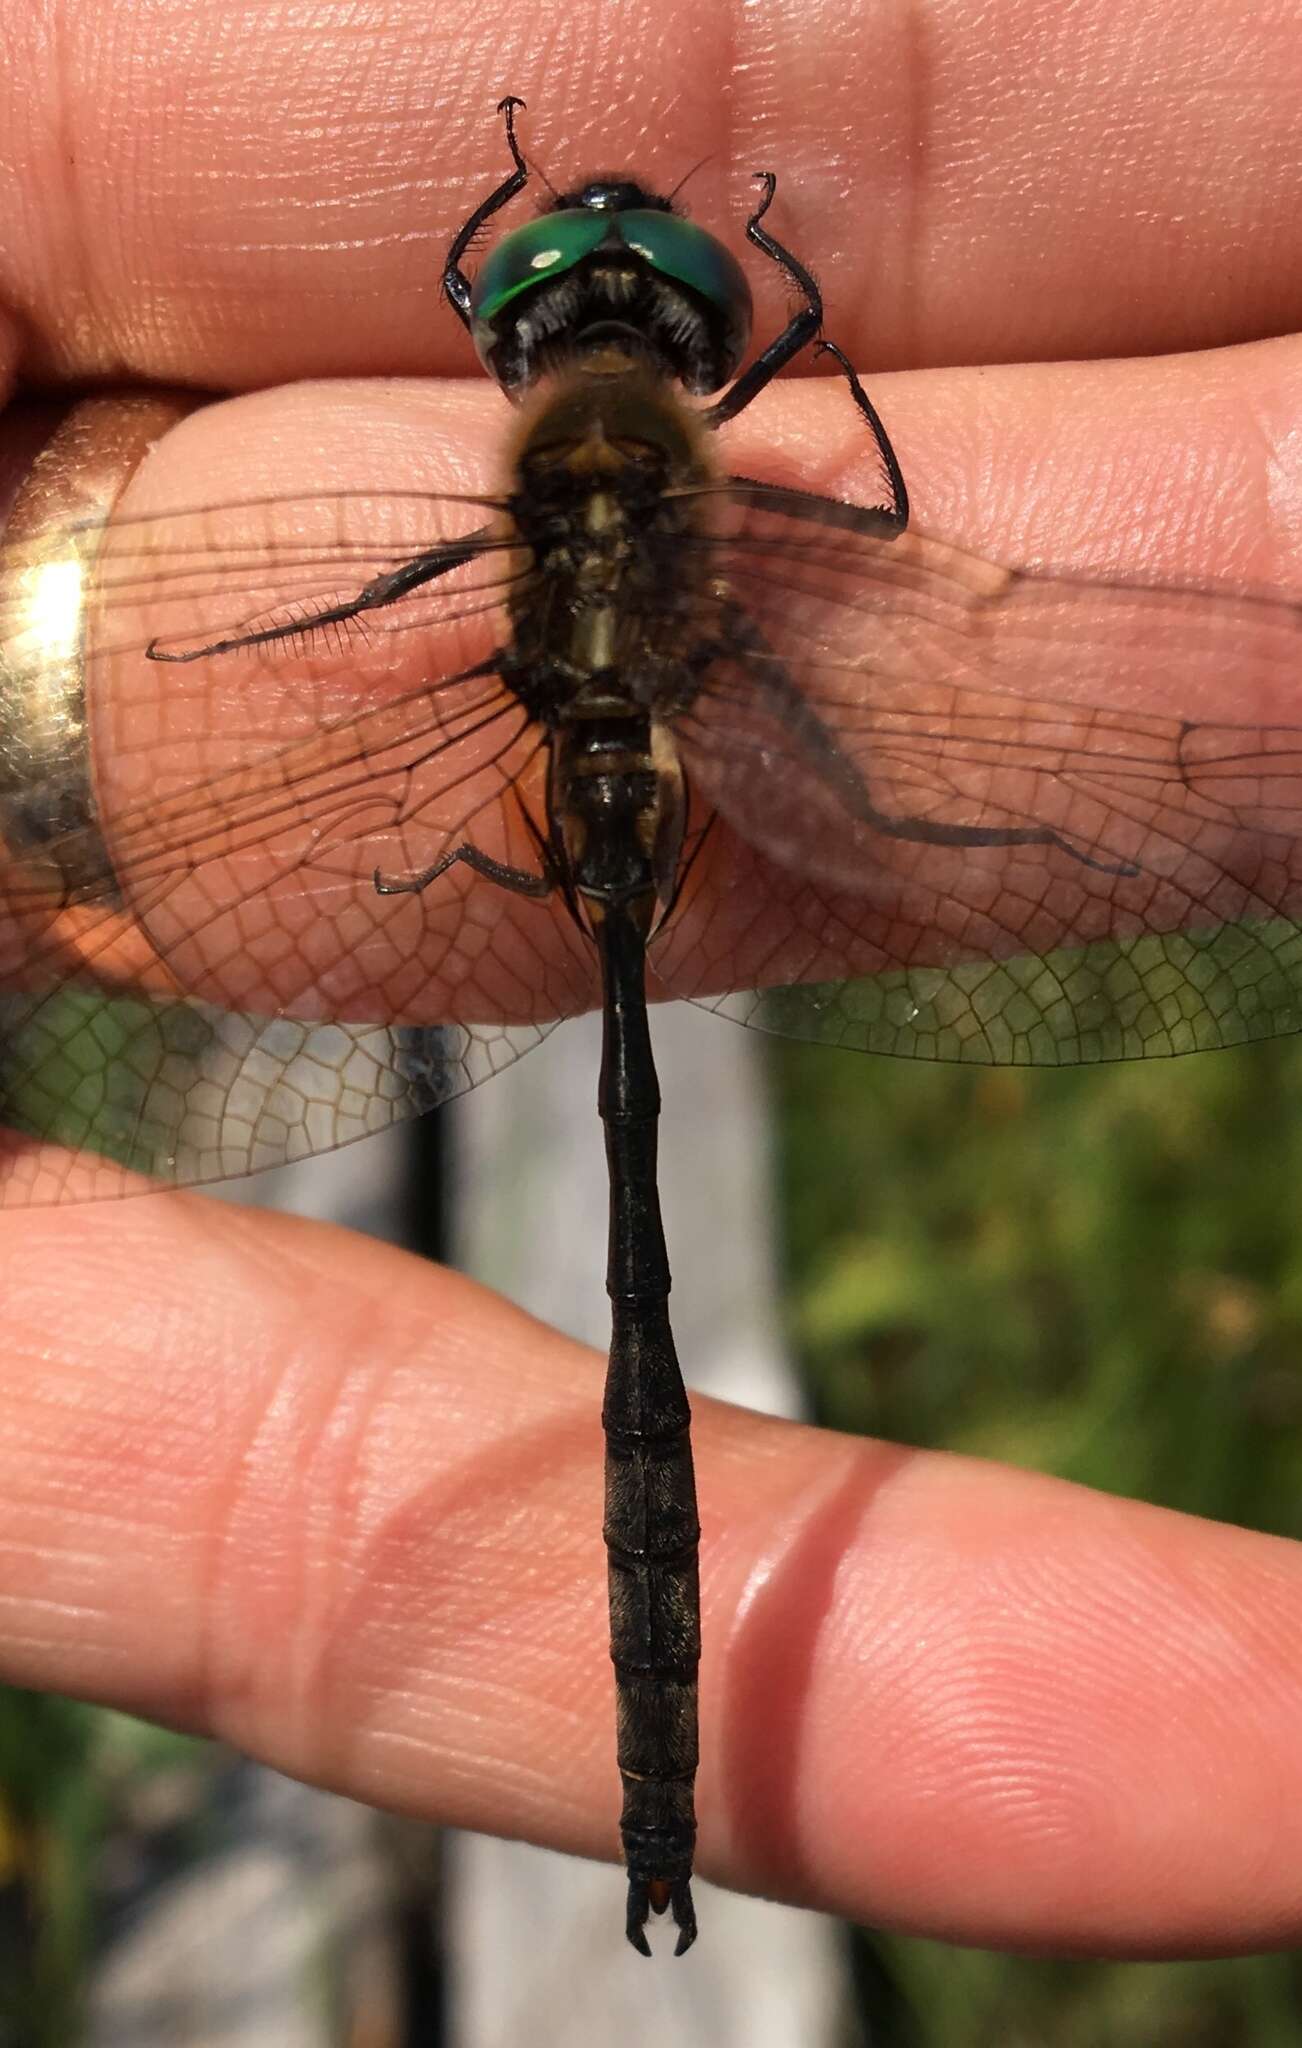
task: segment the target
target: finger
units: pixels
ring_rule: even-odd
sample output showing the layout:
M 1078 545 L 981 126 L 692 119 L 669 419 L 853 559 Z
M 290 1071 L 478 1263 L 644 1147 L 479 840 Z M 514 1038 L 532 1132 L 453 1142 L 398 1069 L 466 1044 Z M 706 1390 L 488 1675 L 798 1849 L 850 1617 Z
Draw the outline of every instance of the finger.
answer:
M 358 771 L 341 820 L 323 810 L 308 839 L 289 847 L 285 832 L 309 830 L 298 791 L 317 786 L 274 748 L 304 739 L 304 662 L 276 657 L 168 667 L 136 657 L 92 670 L 97 794 L 122 885 L 189 988 L 229 1007 L 374 1017 L 377 990 L 405 1021 L 532 1019 L 592 1000 L 565 903 L 518 900 L 465 869 L 456 874 L 463 938 L 453 947 L 432 896 L 376 897 L 373 873 L 420 874 L 451 828 L 441 806 L 414 807 L 409 784 Z M 1300 490 L 1290 436 L 1302 374 L 1299 346 L 1277 344 L 1149 363 L 915 377 L 883 386 L 879 396 L 910 474 L 932 480 L 920 503 L 927 520 L 1002 556 L 1182 581 L 1220 574 L 1261 587 L 1302 585 L 1302 527 L 1289 510 Z M 492 487 L 502 405 L 490 392 L 418 385 L 296 387 L 195 414 L 159 444 L 121 504 L 124 518 L 196 502 L 313 489 Z M 851 498 L 873 487 L 866 438 L 846 397 L 833 385 L 809 387 L 729 429 L 722 458 L 739 469 L 824 485 Z M 1289 721 L 1293 663 L 1211 662 L 1187 645 L 1184 658 L 1139 669 L 1121 658 L 1105 701 L 1119 709 L 1216 722 Z M 332 716 L 343 720 L 351 703 L 436 744 L 435 714 L 418 692 L 440 670 L 439 636 L 379 632 L 325 649 Z M 738 841 L 714 841 L 700 896 L 685 906 L 683 945 L 718 904 L 729 910 L 722 973 L 738 988 L 772 976 L 771 936 L 748 915 L 758 887 Z M 186 737 L 231 774 L 273 752 L 271 797 L 255 773 L 252 799 L 227 796 L 228 781 L 178 818 L 190 855 L 163 839 L 157 793 L 178 786 L 178 746 Z M 480 756 L 452 754 L 446 767 L 470 838 L 505 816 L 475 806 Z M 1067 645 L 1031 683 L 1068 706 L 1080 681 Z M 311 943 L 282 940 L 314 905 L 321 927 Z M 384 819 L 402 806 L 415 822 L 392 844 Z M 237 868 L 224 859 L 228 821 L 244 830 Z M 506 622 L 476 613 L 485 654 Z M 885 840 L 875 854 L 885 873 L 909 855 Z M 695 994 L 689 968 L 671 951 L 664 969 Z M 501 703 L 484 746 L 516 715 L 504 690 Z M 1014 891 L 1004 930 L 1035 907 Z M 801 956 L 789 978 L 818 979 Z M 555 974 L 539 981 L 539 947 Z M 255 921 L 240 907 L 264 897 Z M 843 958 L 825 972 L 854 971 Z
M 600 1361 L 459 1279 L 333 1229 L 166 1196 L 0 1224 L 9 1362 L 0 1390 L 0 1618 L 4 1675 L 218 1735 L 295 1774 L 403 1812 L 597 1855 L 614 1854 L 617 1814 L 600 1522 Z M 709 1875 L 867 1920 L 974 1942 L 1128 1954 L 1247 1949 L 1294 1943 L 1302 1931 L 1301 1550 L 1284 1542 L 1169 1514 L 1001 1468 L 852 1441 L 700 1401 L 696 1437 L 704 1523 L 701 1862 Z
M 170 9 L 164 38 L 125 0 L 67 0 L 60 10 L 10 11 L 0 91 L 1 363 L 43 378 L 148 377 L 223 389 L 312 375 L 469 371 L 468 342 L 439 298 L 440 269 L 451 235 L 507 167 L 494 104 L 508 90 L 528 99 L 527 149 L 560 189 L 625 165 L 666 191 L 707 155 L 687 194 L 696 217 L 739 244 L 756 168 L 778 171 L 782 186 L 771 224 L 826 279 L 831 329 L 859 362 L 883 367 L 1136 353 L 1219 344 L 1290 331 L 1302 323 L 1302 173 L 1294 136 L 1302 51 L 1289 15 L 1212 0 L 1140 17 L 1117 0 L 1016 0 L 990 25 L 963 9 L 717 9 L 639 4 L 612 15 L 555 0 L 511 7 L 486 42 L 463 11 L 392 0 L 381 10 L 317 9 L 308 30 L 293 13 L 233 12 L 196 0 Z M 786 318 L 785 282 L 758 258 L 759 333 L 767 338 Z

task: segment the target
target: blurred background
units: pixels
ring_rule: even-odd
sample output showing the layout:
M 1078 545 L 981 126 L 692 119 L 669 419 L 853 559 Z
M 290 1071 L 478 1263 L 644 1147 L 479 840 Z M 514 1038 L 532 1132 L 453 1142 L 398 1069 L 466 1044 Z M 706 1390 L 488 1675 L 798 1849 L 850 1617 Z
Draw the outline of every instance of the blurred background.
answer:
M 933 1067 L 766 1041 L 709 1015 L 675 1007 L 653 1020 L 665 1099 L 664 1192 L 680 1348 L 698 1386 L 758 1406 L 1054 1472 L 1094 1486 L 1294 1536 L 1302 1534 L 1302 1116 L 1302 1041 L 1062 1074 Z M 1034 1962 L 882 1935 L 702 1889 L 703 1941 L 684 1963 L 640 1961 L 621 1943 L 619 1876 L 518 1847 L 452 1838 L 309 1791 L 220 1751 L 64 1702 L 0 1693 L 0 2048 L 248 2048 L 430 2048 L 629 2039 L 771 2048 L 1279 2048 L 1302 2041 L 1302 1956 L 1162 1965 Z M 604 1165 L 595 1107 L 595 1025 L 567 1025 L 514 1070 L 422 1124 L 251 1186 L 254 1197 L 342 1220 L 457 1262 L 579 1335 L 604 1345 Z M 549 1242 L 558 1214 L 584 1223 Z

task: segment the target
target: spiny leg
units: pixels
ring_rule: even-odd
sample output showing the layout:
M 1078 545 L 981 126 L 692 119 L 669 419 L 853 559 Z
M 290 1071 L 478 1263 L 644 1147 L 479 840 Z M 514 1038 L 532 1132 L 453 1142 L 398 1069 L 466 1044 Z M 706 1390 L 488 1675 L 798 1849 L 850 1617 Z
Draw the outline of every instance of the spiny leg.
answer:
M 473 211 L 456 235 L 448 251 L 443 272 L 443 290 L 454 311 L 468 330 L 471 324 L 472 283 L 460 265 L 480 228 L 524 188 L 528 178 L 528 167 L 517 142 L 514 129 L 514 113 L 517 108 L 525 110 L 525 102 L 517 96 L 508 95 L 498 103 L 497 111 L 505 116 L 506 139 L 514 164 L 513 172 Z
M 817 342 L 814 352 L 815 358 L 827 353 L 838 363 L 846 379 L 853 402 L 869 425 L 878 449 L 890 495 L 890 503 L 884 508 L 891 517 L 897 529 L 902 531 L 907 525 L 909 513 L 908 493 L 899 463 L 884 425 L 849 360 L 837 344 L 824 337 Z
M 760 202 L 746 224 L 746 238 L 774 263 L 805 300 L 783 331 L 773 339 L 724 396 L 701 415 L 707 425 L 714 428 L 736 417 L 793 357 L 818 337 L 824 315 L 821 290 L 809 270 L 760 224 L 773 201 L 777 180 L 773 172 L 756 172 L 755 179 L 764 188 Z M 844 353 L 834 344 L 824 341 L 820 347 L 834 356 L 846 376 L 853 400 L 872 431 L 889 491 L 889 502 L 884 508 L 897 530 L 903 530 L 908 520 L 908 497 L 900 466 L 884 426 Z
M 757 172 L 754 179 L 764 187 L 763 197 L 745 225 L 746 238 L 774 262 L 805 300 L 779 335 L 769 342 L 749 368 L 738 377 L 728 392 L 702 415 L 708 426 L 715 427 L 737 416 L 772 380 L 785 365 L 817 336 L 823 319 L 822 295 L 816 281 L 804 266 L 760 225 L 776 192 L 776 175 L 771 172 Z
M 484 878 L 513 893 L 539 899 L 549 896 L 556 885 L 550 874 L 538 874 L 503 863 L 470 844 L 465 843 L 441 857 L 427 868 L 409 876 L 385 877 L 378 867 L 373 872 L 373 882 L 376 893 L 382 896 L 421 892 L 457 863 L 462 863 Z
M 414 590 L 476 559 L 484 550 L 488 529 L 482 529 L 460 541 L 443 544 L 375 577 L 352 596 L 297 617 L 227 635 L 193 648 L 165 649 L 155 637 L 144 648 L 147 660 L 181 664 L 279 642 L 304 642 L 313 633 L 400 601 Z M 496 657 L 465 671 L 461 679 L 496 672 Z
M 958 824 L 885 812 L 875 805 L 863 776 L 773 651 L 761 631 L 741 607 L 733 605 L 726 614 L 731 628 L 727 647 L 752 655 L 752 686 L 843 802 L 849 816 L 890 838 L 913 843 L 955 848 L 1052 847 L 1097 872 L 1131 878 L 1141 871 L 1129 860 L 1101 858 L 1050 825 L 981 826 Z

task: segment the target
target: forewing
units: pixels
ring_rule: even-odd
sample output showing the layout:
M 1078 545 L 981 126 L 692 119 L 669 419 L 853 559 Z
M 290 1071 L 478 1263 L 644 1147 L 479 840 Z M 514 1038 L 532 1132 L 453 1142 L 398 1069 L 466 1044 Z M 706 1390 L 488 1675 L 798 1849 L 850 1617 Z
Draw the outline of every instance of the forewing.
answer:
M 59 624 L 59 575 L 83 579 L 67 614 L 85 616 L 83 731 L 34 763 L 10 763 L 1 799 L 10 854 L 0 875 L 0 1119 L 25 1138 L 53 1132 L 70 1151 L 63 1167 L 22 1143 L 3 1154 L 0 1200 L 46 1199 L 59 1179 L 75 1194 L 114 1191 L 120 1177 L 86 1172 L 74 1155 L 93 1147 L 134 1168 L 183 1180 L 210 1179 L 332 1146 L 471 1086 L 591 997 L 590 964 L 560 905 L 498 891 L 458 862 L 416 892 L 381 893 L 375 886 L 419 879 L 464 844 L 535 877 L 542 873 L 543 739 L 486 661 L 502 638 L 504 604 L 521 572 L 519 554 L 497 538 L 480 501 L 372 497 L 230 507 L 111 527 L 96 548 L 72 535 L 62 564 L 49 543 L 33 557 L 46 584 L 33 595 L 25 559 L 0 562 L 0 646 L 9 676 L 48 677 Z M 355 621 L 311 622 L 414 557 L 444 549 L 451 568 Z M 81 797 L 68 801 L 68 767 L 89 763 Z
M 666 934 L 658 966 L 673 986 L 712 1000 L 737 977 L 729 961 L 758 958 L 766 992 L 715 1004 L 772 1029 L 917 1056 L 1056 1062 L 1182 1050 L 1295 1030 L 1302 1021 L 1302 952 L 1294 922 L 1302 895 L 1302 729 L 1288 722 L 1302 675 L 1302 605 L 1230 590 L 1138 587 L 1009 570 L 918 534 L 885 541 L 842 507 L 774 489 L 740 482 L 721 495 L 708 610 L 721 650 L 675 730 L 691 784 L 751 851 L 752 882 Z M 1230 688 L 1244 702 L 1242 723 L 1216 717 Z

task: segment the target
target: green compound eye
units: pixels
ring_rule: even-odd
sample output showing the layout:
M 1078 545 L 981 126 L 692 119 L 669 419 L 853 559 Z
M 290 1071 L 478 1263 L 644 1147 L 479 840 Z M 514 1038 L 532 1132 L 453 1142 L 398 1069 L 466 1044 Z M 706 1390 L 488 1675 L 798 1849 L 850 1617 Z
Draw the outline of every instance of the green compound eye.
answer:
M 596 249 L 611 229 L 611 216 L 591 211 L 574 209 L 548 214 L 510 233 L 488 254 L 474 282 L 470 309 L 476 329 L 494 330 L 505 309 L 524 292 L 541 283 L 551 282 Z
M 703 298 L 733 327 L 748 333 L 752 306 L 750 288 L 742 270 L 727 248 L 711 234 L 679 216 L 657 210 L 632 209 L 613 216 L 624 243 L 658 272 L 679 282 Z
M 719 382 L 737 365 L 749 334 L 752 302 L 748 283 L 737 261 L 715 237 L 681 217 L 659 209 L 583 206 L 550 212 L 507 235 L 487 256 L 474 282 L 471 300 L 472 337 L 481 359 L 493 372 L 496 355 L 527 294 L 554 283 L 603 246 L 617 256 L 621 249 L 650 270 L 684 288 L 705 303 L 720 350 Z

